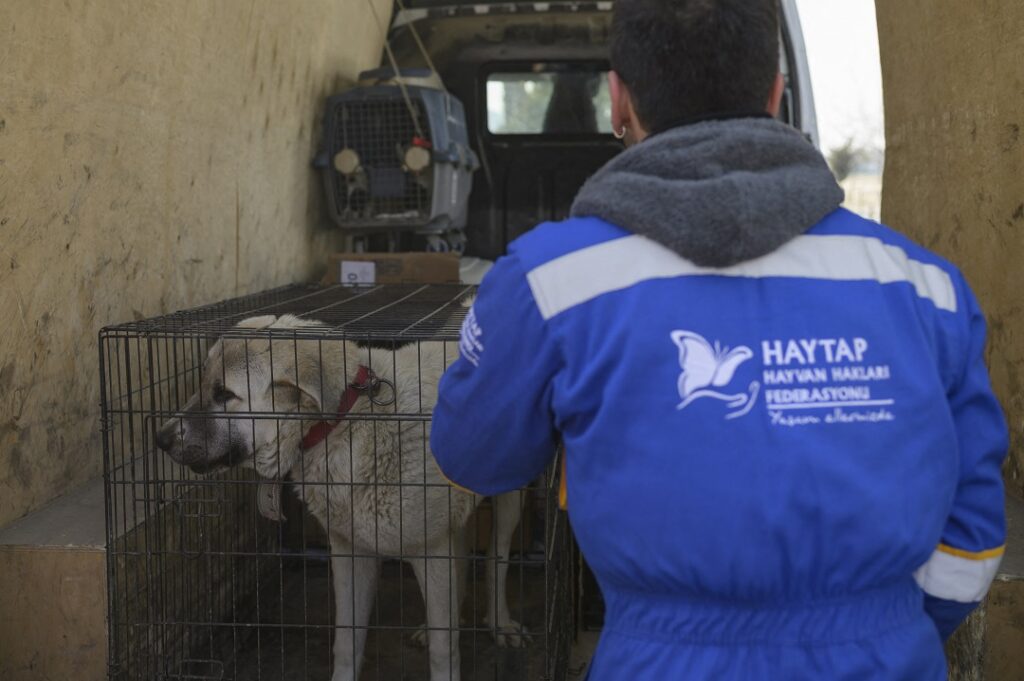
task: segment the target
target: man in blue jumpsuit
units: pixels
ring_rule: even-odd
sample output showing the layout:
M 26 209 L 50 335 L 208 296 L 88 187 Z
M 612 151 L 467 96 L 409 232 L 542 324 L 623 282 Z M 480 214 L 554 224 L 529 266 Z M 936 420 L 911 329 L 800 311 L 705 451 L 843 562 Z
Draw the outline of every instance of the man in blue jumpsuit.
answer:
M 807 679 L 932 681 L 946 678 L 942 642 L 983 598 L 999 564 L 1005 535 L 1000 467 L 1008 446 L 1004 417 L 992 393 L 984 361 L 985 321 L 958 269 L 893 231 L 840 208 L 842 194 L 821 156 L 798 132 L 774 120 L 782 93 L 775 0 L 616 0 L 613 24 L 611 85 L 614 128 L 631 146 L 591 178 L 577 197 L 570 220 L 539 226 L 512 244 L 484 281 L 462 332 L 461 357 L 442 380 L 432 430 L 432 449 L 443 471 L 455 483 L 487 496 L 523 486 L 549 466 L 558 440 L 565 442 L 569 514 L 578 542 L 599 581 L 607 606 L 606 625 L 589 674 L 593 681 Z

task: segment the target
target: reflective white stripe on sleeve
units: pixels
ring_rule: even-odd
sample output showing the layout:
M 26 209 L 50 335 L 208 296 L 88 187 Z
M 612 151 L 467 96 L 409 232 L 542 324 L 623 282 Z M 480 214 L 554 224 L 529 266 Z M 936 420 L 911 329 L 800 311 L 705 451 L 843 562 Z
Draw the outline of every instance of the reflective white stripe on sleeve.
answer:
M 914 577 L 923 590 L 930 595 L 942 599 L 965 603 L 981 602 L 985 596 L 1002 560 L 1002 554 L 980 559 L 962 557 L 940 550 L 935 551 L 927 562 L 914 572 Z
M 876 238 L 855 236 L 799 236 L 767 256 L 722 269 L 699 267 L 667 248 L 642 236 L 633 235 L 612 240 L 559 257 L 530 271 L 527 278 L 542 316 L 547 319 L 603 294 L 624 289 L 648 280 L 692 276 L 716 276 L 757 278 L 782 277 L 842 281 L 876 281 L 880 283 L 910 282 L 919 296 L 929 300 L 939 308 L 955 312 L 957 308 L 956 293 L 950 276 L 937 266 L 910 259 L 902 248 L 886 244 Z

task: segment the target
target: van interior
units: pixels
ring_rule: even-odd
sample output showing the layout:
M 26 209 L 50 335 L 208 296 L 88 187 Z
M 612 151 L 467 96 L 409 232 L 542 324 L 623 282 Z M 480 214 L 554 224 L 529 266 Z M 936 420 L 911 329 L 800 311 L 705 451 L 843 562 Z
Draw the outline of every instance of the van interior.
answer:
M 540 223 L 567 218 L 574 198 L 584 181 L 624 147 L 612 134 L 607 79 L 611 2 L 558 3 L 487 3 L 444 0 L 412 0 L 395 15 L 388 39 L 400 68 L 435 68 L 446 88 L 464 104 L 470 141 L 480 160 L 469 201 L 465 254 L 491 260 L 503 255 L 508 243 Z M 801 79 L 789 76 L 799 71 L 790 22 L 784 23 L 780 66 L 788 81 L 781 118 L 815 137 L 813 114 L 801 116 L 810 102 L 801 102 Z

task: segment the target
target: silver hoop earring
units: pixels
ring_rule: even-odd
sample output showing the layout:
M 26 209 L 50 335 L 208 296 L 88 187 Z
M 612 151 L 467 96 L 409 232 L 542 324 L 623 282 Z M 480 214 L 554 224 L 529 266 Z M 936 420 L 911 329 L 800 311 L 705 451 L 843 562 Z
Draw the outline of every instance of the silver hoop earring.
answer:
M 617 131 L 613 130 L 613 135 L 616 139 L 623 140 L 626 135 L 627 128 L 623 124 L 621 131 Z

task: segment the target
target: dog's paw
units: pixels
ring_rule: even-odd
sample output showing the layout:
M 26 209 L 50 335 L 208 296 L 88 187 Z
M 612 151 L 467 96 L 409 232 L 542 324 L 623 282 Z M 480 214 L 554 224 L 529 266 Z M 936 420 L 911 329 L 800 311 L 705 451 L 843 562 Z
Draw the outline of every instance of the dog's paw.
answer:
M 492 628 L 492 635 L 497 645 L 502 648 L 522 648 L 527 646 L 531 640 L 528 630 L 525 626 L 509 619 L 504 625 Z
M 411 634 L 410 641 L 414 647 L 425 649 L 428 647 L 428 633 L 427 626 L 423 625 Z
M 416 630 L 410 635 L 410 643 L 416 647 L 425 649 L 428 648 L 428 629 L 426 623 Z M 465 618 L 460 618 L 460 628 L 468 625 Z

